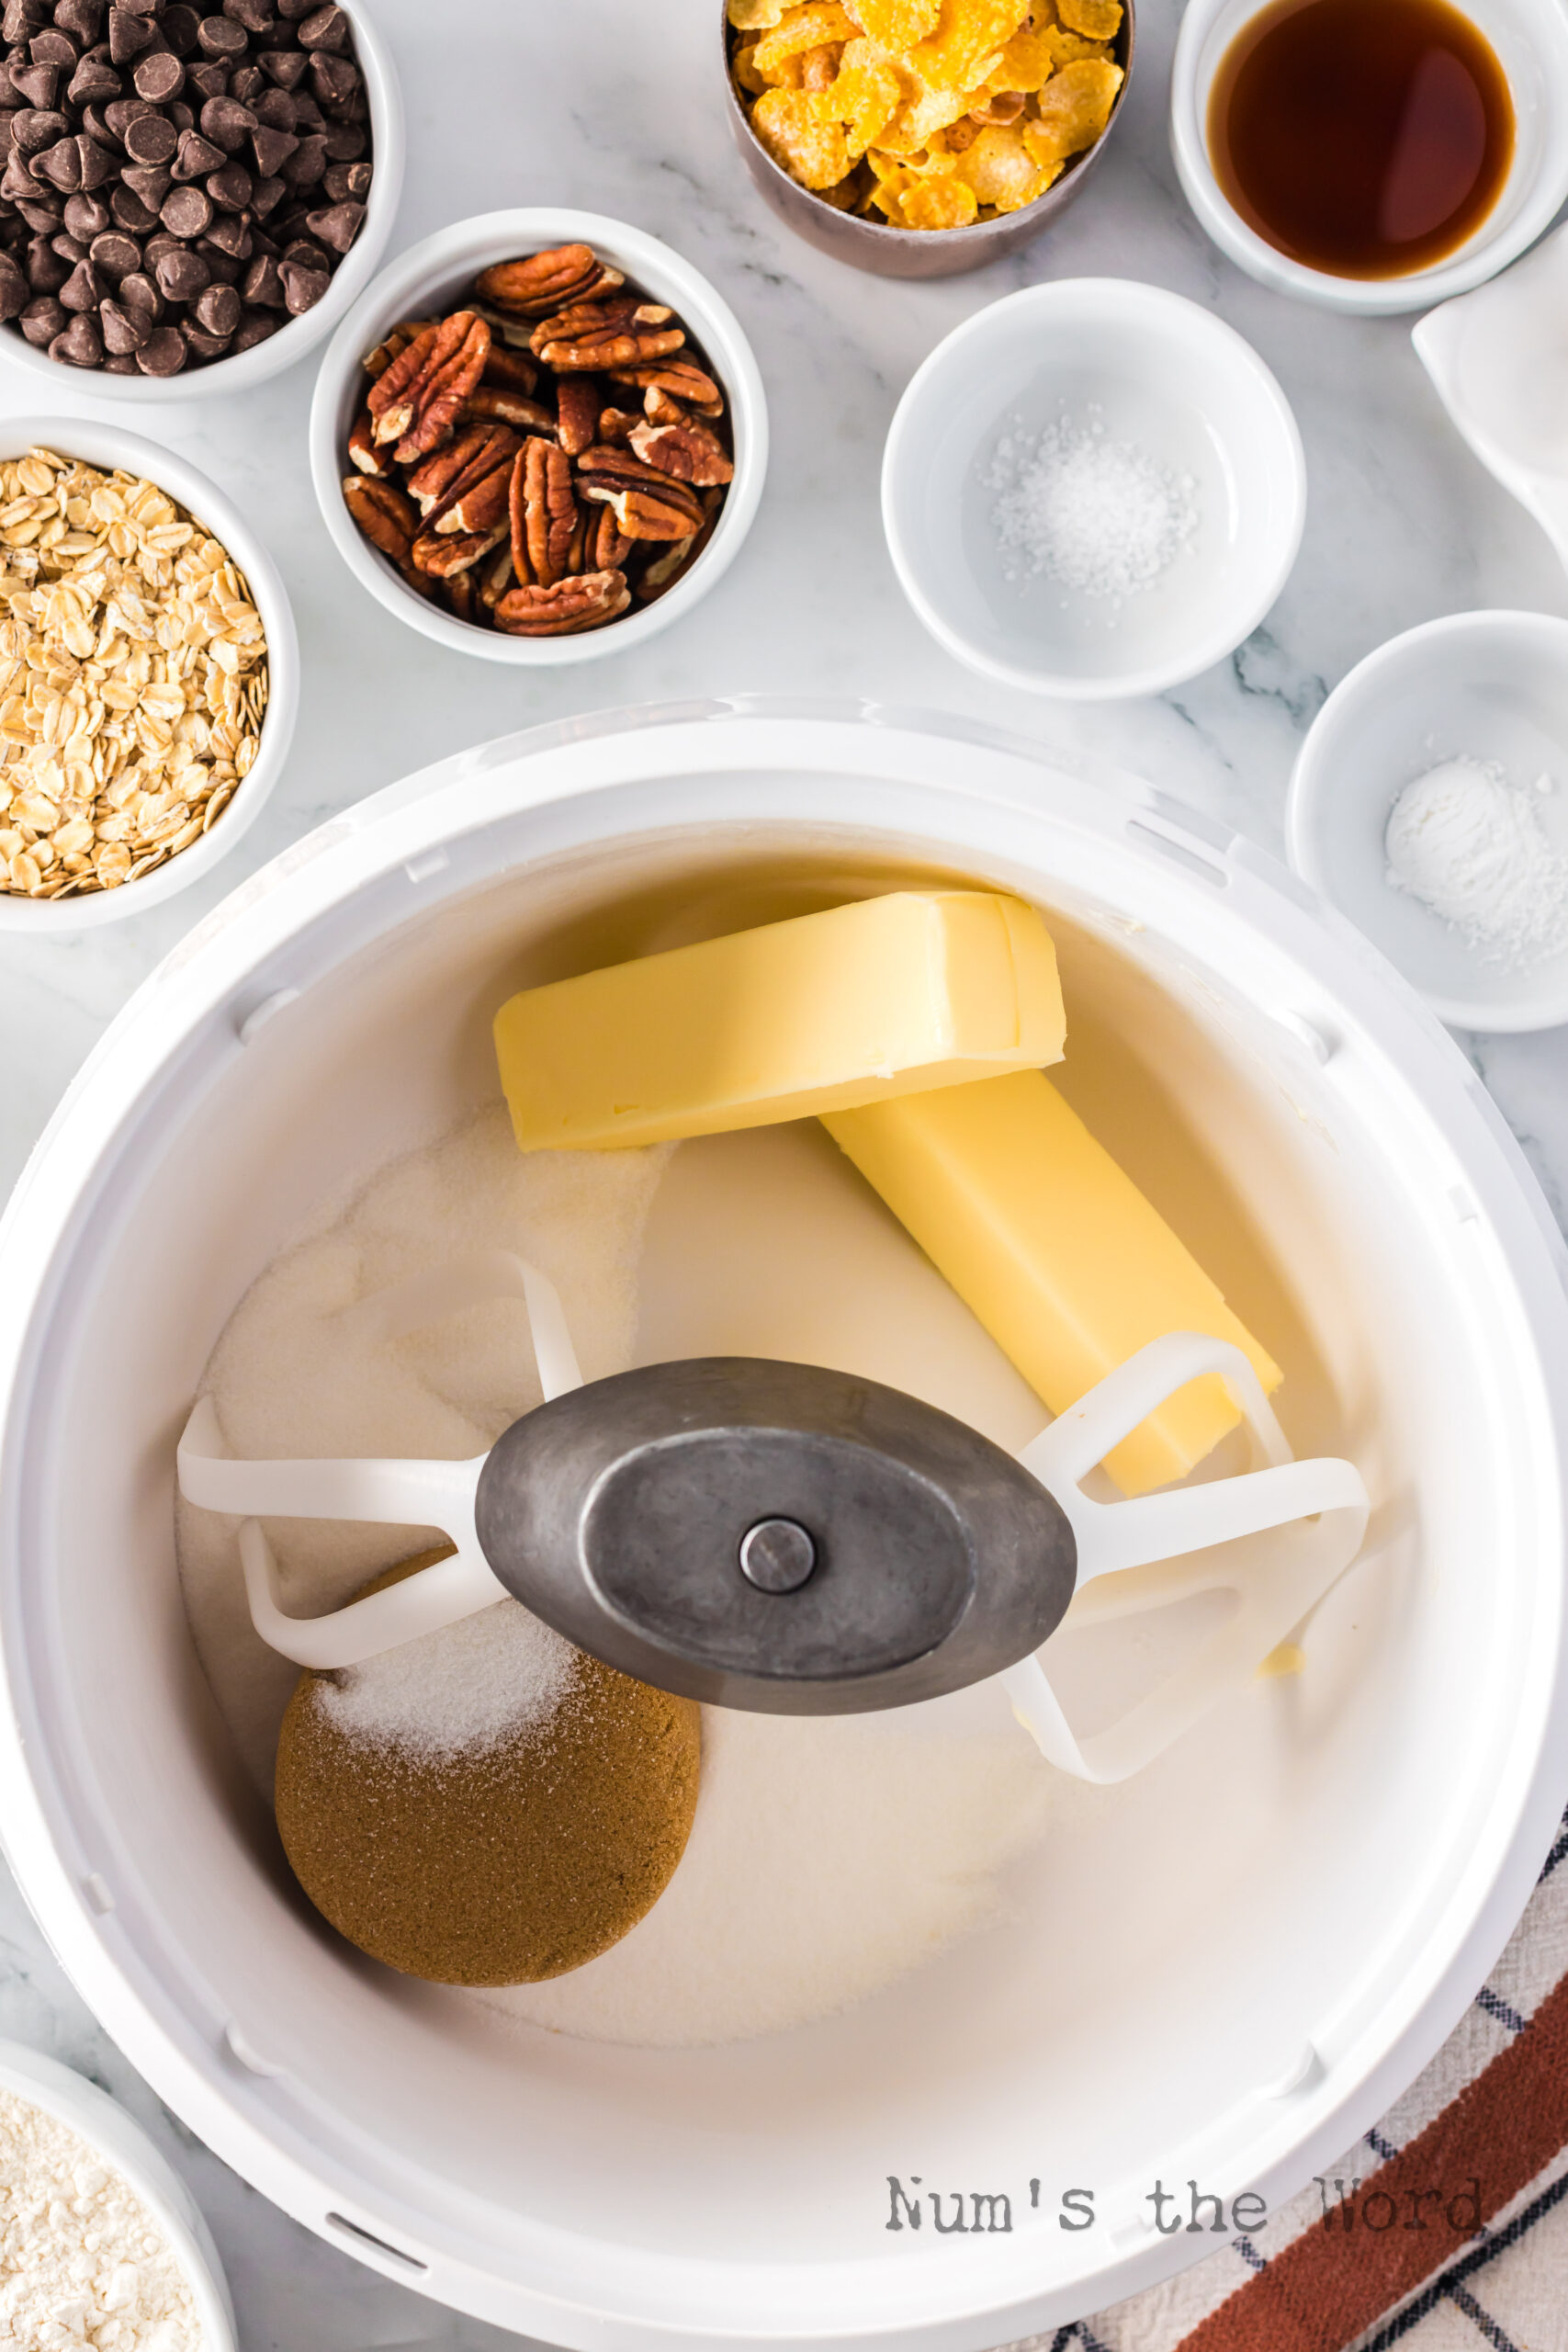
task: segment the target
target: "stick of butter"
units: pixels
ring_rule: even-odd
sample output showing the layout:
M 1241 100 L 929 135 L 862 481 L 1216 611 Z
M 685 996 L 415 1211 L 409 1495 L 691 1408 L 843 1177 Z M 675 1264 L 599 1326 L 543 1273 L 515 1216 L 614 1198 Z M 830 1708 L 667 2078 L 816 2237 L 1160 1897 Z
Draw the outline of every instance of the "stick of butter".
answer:
M 1245 1351 L 1268 1391 L 1282 1375 L 1157 1212 L 1094 1137 L 1039 1069 L 827 1115 L 828 1130 L 1053 1413 L 1060 1413 L 1145 1343 L 1172 1330 L 1195 1331 L 1232 1341 Z M 1241 1419 L 1219 1376 L 1208 1376 L 1179 1390 L 1110 1453 L 1104 1465 L 1126 1495 L 1137 1495 L 1185 1476 Z
M 614 1148 L 727 1131 L 863 1105 L 920 1089 L 945 1088 L 1061 1059 L 1066 1023 L 1053 944 L 1038 911 L 1014 898 L 975 890 L 900 891 L 660 954 L 518 993 L 502 1005 L 493 1026 L 502 1080 L 521 1148 Z

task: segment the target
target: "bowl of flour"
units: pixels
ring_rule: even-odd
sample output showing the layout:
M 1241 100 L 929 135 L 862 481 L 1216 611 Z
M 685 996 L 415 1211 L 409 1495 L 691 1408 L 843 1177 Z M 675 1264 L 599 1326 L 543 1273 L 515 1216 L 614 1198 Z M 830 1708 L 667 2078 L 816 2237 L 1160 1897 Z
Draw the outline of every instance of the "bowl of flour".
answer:
M 22 2045 L 0 2041 L 0 2343 L 33 2352 L 236 2352 L 233 2314 L 215 2247 L 196 2203 L 144 2132 L 117 2102 L 73 2070 Z
M 1568 620 L 1529 612 L 1487 611 L 1449 616 L 1395 637 L 1366 657 L 1333 691 L 1305 739 L 1292 775 L 1287 817 L 1288 851 L 1298 872 L 1364 932 L 1450 1026 L 1475 1032 L 1529 1031 L 1568 1022 Z
M 1306 501 L 1301 438 L 1283 391 L 1251 345 L 1210 311 L 1166 289 L 1123 279 L 1077 279 L 1032 286 L 978 312 L 942 342 L 910 380 L 889 429 L 881 480 L 884 528 L 899 582 L 923 626 L 957 660 L 992 680 L 1067 700 L 1109 700 L 1163 692 L 1222 661 L 1259 624 L 1285 584 L 1300 545 Z

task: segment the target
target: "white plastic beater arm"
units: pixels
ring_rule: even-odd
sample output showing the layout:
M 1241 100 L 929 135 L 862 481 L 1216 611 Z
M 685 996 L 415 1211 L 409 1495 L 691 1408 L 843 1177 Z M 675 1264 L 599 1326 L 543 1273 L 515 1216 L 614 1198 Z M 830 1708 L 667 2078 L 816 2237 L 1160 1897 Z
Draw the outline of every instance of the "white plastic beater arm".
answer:
M 1370 1508 L 1365 1485 L 1352 1464 L 1334 1457 L 1297 1462 L 1243 1351 L 1204 1335 L 1176 1332 L 1149 1344 L 1107 1377 L 1020 1453 L 1020 1459 L 1051 1493 L 1071 1522 L 1077 1548 L 1079 1582 L 1065 1622 L 1072 1625 L 1141 1613 L 1200 1591 L 1228 1591 L 1237 1603 L 1231 1617 L 1186 1663 L 1106 1730 L 1083 1742 L 1076 1738 L 1036 1654 L 1001 1677 L 1018 1715 L 1050 1760 L 1080 1779 L 1118 1781 L 1151 1760 L 1226 1691 L 1239 1687 L 1345 1570 L 1360 1548 Z M 1149 1413 L 1192 1378 L 1221 1375 L 1243 1415 L 1259 1468 L 1231 1477 L 1106 1506 L 1085 1495 L 1078 1481 Z M 1263 1555 L 1240 1560 L 1221 1548 L 1263 1533 L 1273 1537 Z

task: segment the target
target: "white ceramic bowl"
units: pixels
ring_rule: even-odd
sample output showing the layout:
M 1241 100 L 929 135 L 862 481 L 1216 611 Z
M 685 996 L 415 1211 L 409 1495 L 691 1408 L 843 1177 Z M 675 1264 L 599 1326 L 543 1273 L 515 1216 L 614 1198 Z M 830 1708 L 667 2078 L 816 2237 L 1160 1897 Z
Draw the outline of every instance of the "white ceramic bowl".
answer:
M 1556 0 L 1454 0 L 1488 39 L 1503 65 L 1517 117 L 1514 155 L 1503 189 L 1484 220 L 1452 254 L 1429 267 L 1393 278 L 1359 279 L 1338 277 L 1296 263 L 1263 239 L 1243 220 L 1218 186 L 1207 147 L 1207 112 L 1215 75 L 1234 39 L 1267 6 L 1267 0 L 1190 0 L 1178 34 L 1172 70 L 1169 137 L 1182 190 L 1202 227 L 1228 258 L 1273 290 L 1360 314 L 1388 314 L 1425 306 L 1476 286 L 1515 259 L 1547 228 L 1568 194 L 1568 16 Z
M 66 368 L 32 346 L 14 325 L 0 326 L 0 357 L 59 390 L 68 383 L 73 395 L 116 403 L 186 401 L 246 391 L 295 364 L 321 342 L 367 285 L 387 245 L 400 197 L 406 152 L 402 100 L 394 65 L 364 0 L 340 0 L 352 20 L 355 52 L 368 93 L 374 171 L 365 218 L 356 239 L 336 270 L 321 302 L 248 351 L 169 377 L 110 375 L 102 370 Z
M 61 936 L 139 914 L 201 878 L 234 846 L 254 820 L 282 772 L 294 729 L 299 700 L 299 655 L 291 606 L 280 574 L 265 546 L 244 517 L 209 479 L 173 452 L 115 424 L 95 420 L 37 416 L 0 422 L 0 459 L 18 457 L 34 446 L 46 446 L 103 469 L 123 469 L 153 481 L 225 545 L 248 582 L 266 635 L 270 673 L 269 698 L 255 762 L 209 832 L 141 878 L 111 889 L 53 901 L 0 893 L 0 933 Z
M 918 370 L 901 399 L 886 440 L 882 480 L 883 519 L 896 572 L 915 611 L 935 639 L 970 669 L 1006 684 L 1072 700 L 1104 700 L 1156 693 L 1189 679 L 1231 652 L 1268 613 L 1293 567 L 1304 520 L 1305 469 L 1299 432 L 1282 390 L 1255 350 L 1210 311 L 1166 289 L 1122 279 L 1076 279 L 1034 286 L 984 309 L 946 338 Z M 1199 514 L 1197 530 L 1158 579 L 1119 606 L 1070 591 L 1043 573 L 1021 574 L 1017 555 L 1003 555 L 991 520 L 998 494 L 986 480 L 999 438 L 1011 432 L 1036 433 L 1062 415 L 1141 447 L 1171 474 L 1190 479 Z
M 1309 731 L 1294 766 L 1287 813 L 1288 853 L 1298 872 L 1374 942 L 1450 1025 L 1478 1031 L 1526 1031 L 1568 1023 L 1568 952 L 1518 972 L 1486 964 L 1456 931 L 1414 898 L 1387 885 L 1384 832 L 1393 803 L 1404 785 L 1447 758 L 1465 756 L 1499 763 L 1511 781 L 1527 787 L 1547 773 L 1558 788 L 1539 804 L 1542 824 L 1558 851 L 1568 853 L 1568 620 L 1529 612 L 1483 611 L 1446 616 L 1394 638 L 1368 656 L 1335 688 Z
M 523 667 L 557 667 L 630 650 L 680 618 L 715 586 L 739 549 L 757 511 L 766 469 L 769 425 L 761 378 L 749 343 L 729 307 L 694 267 L 660 241 L 624 222 L 588 212 L 525 207 L 470 218 L 423 240 L 377 277 L 339 328 L 321 364 L 310 423 L 310 457 L 316 494 L 329 533 L 355 576 L 388 610 L 441 645 L 470 655 Z M 712 364 L 728 401 L 734 438 L 734 475 L 711 540 L 673 588 L 603 628 L 557 639 L 523 639 L 466 623 L 416 594 L 353 523 L 343 500 L 349 430 L 366 398 L 362 357 L 401 319 L 423 317 L 462 296 L 480 270 L 501 260 L 573 242 L 585 243 L 653 297 L 673 308 Z
M 205 2221 L 187 2189 L 139 2124 L 113 2098 L 74 2071 L 18 2043 L 0 2041 L 0 2088 L 25 2099 L 75 2132 L 127 2179 L 166 2242 L 189 2287 L 200 2324 L 199 2345 L 192 2352 L 236 2352 L 235 2319 L 218 2254 Z

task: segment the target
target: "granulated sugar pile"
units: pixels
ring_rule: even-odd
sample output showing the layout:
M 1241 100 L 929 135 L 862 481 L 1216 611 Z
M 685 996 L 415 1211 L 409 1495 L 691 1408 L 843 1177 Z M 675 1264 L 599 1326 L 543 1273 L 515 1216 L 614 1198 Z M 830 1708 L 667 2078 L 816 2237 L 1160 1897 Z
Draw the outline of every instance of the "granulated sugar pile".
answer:
M 685 1854 L 655 1906 L 618 1945 L 564 1977 L 496 1993 L 451 1993 L 530 2023 L 599 2041 L 674 2046 L 750 2039 L 833 2012 L 878 1990 L 998 1911 L 1002 1871 L 1043 1830 L 1051 1773 L 1001 1708 L 991 1729 L 953 1733 L 921 1718 L 791 1720 L 704 1709 L 701 1792 Z M 634 1360 L 640 1237 L 669 1150 L 520 1156 L 500 1110 L 379 1170 L 332 1224 L 273 1262 L 234 1310 L 205 1375 L 230 1452 L 252 1458 L 328 1454 L 471 1456 L 540 1397 L 521 1302 L 499 1301 L 390 1342 L 362 1318 L 339 1323 L 342 1309 L 445 1261 L 504 1247 L 533 1257 L 557 1282 L 585 1374 L 592 1380 Z M 509 1600 L 421 1643 L 418 1666 L 395 1651 L 344 1676 L 330 1702 L 356 1736 L 449 1756 L 569 1697 L 574 1652 Z M 209 1679 L 256 1782 L 269 1796 L 278 1725 L 298 1672 L 256 1637 L 247 1615 L 231 1521 L 180 1505 L 179 1553 L 186 1606 Z M 310 1614 L 340 1604 L 378 1572 L 422 1548 L 422 1531 L 279 1521 L 269 1523 L 289 1611 Z
M 0 2089 L 0 2352 L 198 2352 L 203 2334 L 188 2284 L 166 2240 L 122 2175 L 111 2168 L 78 2133 L 29 2101 Z
M 1082 426 L 1065 414 L 1037 434 L 1012 432 L 1000 438 L 983 481 L 998 494 L 991 515 L 1009 580 L 1043 573 L 1074 593 L 1119 606 L 1122 600 L 1152 584 L 1192 537 L 1199 521 L 1192 478 L 1168 470 L 1136 443 L 1109 439 L 1098 411 L 1091 405 Z

